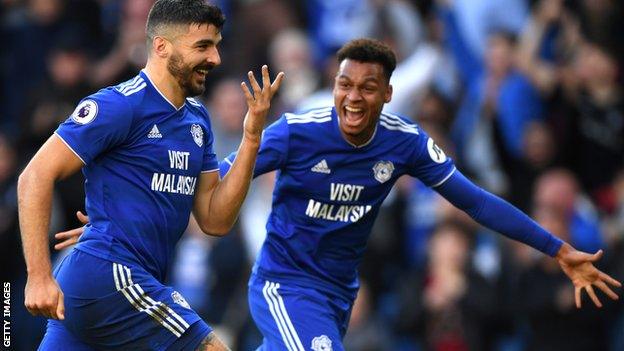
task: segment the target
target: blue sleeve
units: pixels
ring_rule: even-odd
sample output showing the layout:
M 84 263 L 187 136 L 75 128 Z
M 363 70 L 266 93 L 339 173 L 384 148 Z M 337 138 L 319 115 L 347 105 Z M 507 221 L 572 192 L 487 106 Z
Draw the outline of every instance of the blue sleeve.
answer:
M 60 125 L 55 132 L 63 141 L 85 164 L 89 164 L 102 153 L 120 144 L 127 138 L 132 122 L 132 110 L 124 96 L 111 89 L 104 89 L 82 100 L 69 118 Z
M 211 128 L 210 119 L 206 110 L 204 109 L 206 113 L 207 132 L 205 138 L 206 147 L 205 147 L 203 156 L 202 165 L 202 172 L 210 172 L 215 171 L 219 169 L 219 163 L 215 152 L 213 147 L 214 141 L 214 135 Z
M 283 167 L 286 163 L 288 152 L 289 137 L 287 119 L 283 116 L 264 130 L 254 170 L 254 178 L 258 176 Z M 220 177 L 224 177 L 229 170 L 236 157 L 236 152 L 235 151 L 219 163 Z
M 436 189 L 441 195 L 455 206 L 463 210 L 479 223 L 508 237 L 526 244 L 552 257 L 556 255 L 563 243 L 562 241 L 545 230 L 525 214 L 504 200 L 478 187 L 465 177 L 459 171 L 455 171 L 450 178 Z
M 481 75 L 484 69 L 484 65 L 470 49 L 462 36 L 462 34 L 457 22 L 457 19 L 452 9 L 445 6 L 440 8 L 438 12 L 444 26 L 444 39 L 446 44 L 453 56 L 455 63 L 458 67 L 464 80 L 464 84 L 472 84 L 473 81 Z
M 419 134 L 412 137 L 413 144 L 412 148 L 413 152 L 408 170 L 408 174 L 417 178 L 429 187 L 436 187 L 443 183 L 454 172 L 455 168 L 452 159 L 446 156 L 443 150 L 436 145 L 433 139 L 428 136 L 423 130 L 419 128 Z

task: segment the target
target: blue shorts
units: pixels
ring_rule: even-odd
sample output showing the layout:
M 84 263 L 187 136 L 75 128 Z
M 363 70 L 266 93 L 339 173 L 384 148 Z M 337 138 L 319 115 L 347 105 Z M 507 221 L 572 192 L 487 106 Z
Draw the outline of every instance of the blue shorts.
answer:
M 74 249 L 55 270 L 54 274 L 64 294 L 65 316 L 64 321 L 49 320 L 45 336 L 38 350 L 194 350 L 211 331 L 210 327 L 191 309 L 182 296 L 171 288 L 162 284 L 140 267 L 123 265 L 99 258 Z
M 347 329 L 353 301 L 335 296 L 329 296 L 313 288 L 303 288 L 284 282 L 275 282 L 252 275 L 249 284 L 249 304 L 252 317 L 264 337 L 263 342 L 257 351 L 270 351 L 277 350 L 300 351 L 308 350 L 319 351 L 344 351 L 342 340 Z

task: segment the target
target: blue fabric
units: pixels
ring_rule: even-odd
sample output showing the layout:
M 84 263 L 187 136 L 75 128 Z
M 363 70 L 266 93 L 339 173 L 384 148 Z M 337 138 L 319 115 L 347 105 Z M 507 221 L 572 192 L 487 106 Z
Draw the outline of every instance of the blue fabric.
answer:
M 54 274 L 64 294 L 65 310 L 65 320 L 61 321 L 50 320 L 40 350 L 82 350 L 91 345 L 94 349 L 117 350 L 136 350 L 140 349 L 161 350 L 178 349 L 193 350 L 211 330 L 200 318 L 171 287 L 165 286 L 140 267 L 122 265 L 96 257 L 78 250 L 73 250 L 55 270 Z M 72 334 L 72 339 L 63 337 Z M 62 347 L 58 347 L 62 339 Z
M 264 337 L 263 344 L 257 349 L 262 351 L 303 350 L 326 350 L 343 351 L 342 339 L 346 332 L 352 306 L 352 302 L 336 296 L 331 296 L 309 288 L 302 288 L 287 282 L 279 282 L 272 280 L 266 280 L 254 275 L 250 279 L 248 296 L 251 316 Z
M 37 350 L 40 351 L 53 351 L 57 350 L 72 351 L 95 351 L 96 349 L 83 342 L 66 329 L 61 322 L 57 320 L 49 319 L 44 337 Z
M 438 185 L 454 170 L 454 164 L 423 130 L 406 118 L 383 112 L 374 135 L 368 144 L 358 147 L 349 144 L 342 136 L 334 108 L 328 107 L 297 114 L 286 114 L 265 130 L 254 170 L 254 176 L 278 169 L 271 211 L 267 224 L 267 237 L 256 261 L 256 272 L 265 279 L 279 277 L 355 299 L 358 287 L 357 269 L 364 253 L 369 235 L 380 206 L 400 175 L 408 174 L 417 178 L 429 187 Z M 221 175 L 226 174 L 236 155 L 232 153 L 220 166 Z
M 563 242 L 542 228 L 525 214 L 504 200 L 490 193 L 475 185 L 457 170 L 448 180 L 436 189 L 444 197 L 455 206 L 463 210 L 479 223 L 510 238 L 524 243 L 552 257 L 556 255 Z
M 76 248 L 103 258 L 122 263 L 141 266 L 163 282 L 176 243 L 186 228 L 192 207 L 195 187 L 201 172 L 218 171 L 218 162 L 212 148 L 213 138 L 207 110 L 193 99 L 189 99 L 177 110 L 153 85 L 144 71 L 127 82 L 101 90 L 82 100 L 72 115 L 55 132 L 85 164 L 83 171 L 85 176 L 86 210 L 91 220 Z

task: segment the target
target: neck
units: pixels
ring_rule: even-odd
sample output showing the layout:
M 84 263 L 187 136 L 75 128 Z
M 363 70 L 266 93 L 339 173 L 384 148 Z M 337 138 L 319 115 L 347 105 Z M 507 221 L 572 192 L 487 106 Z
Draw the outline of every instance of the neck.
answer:
M 169 72 L 164 63 L 159 63 L 149 59 L 144 70 L 153 84 L 162 94 L 165 98 L 177 108 L 179 108 L 184 104 L 186 96 L 175 78 Z
M 356 147 L 359 147 L 369 142 L 371 139 L 375 131 L 375 129 L 370 130 L 372 131 L 366 132 L 356 136 L 352 135 L 348 135 L 341 131 L 343 138 L 351 144 Z

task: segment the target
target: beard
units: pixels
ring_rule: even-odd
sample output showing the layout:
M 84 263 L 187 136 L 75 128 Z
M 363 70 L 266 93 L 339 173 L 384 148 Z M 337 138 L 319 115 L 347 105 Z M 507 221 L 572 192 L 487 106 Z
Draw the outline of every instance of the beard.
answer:
M 197 69 L 205 69 L 210 70 L 215 66 L 206 63 L 191 67 L 191 66 L 185 63 L 181 55 L 177 53 L 173 53 L 167 63 L 167 68 L 171 75 L 175 78 L 182 89 L 186 97 L 191 97 L 200 95 L 204 93 L 205 89 L 204 83 L 198 83 L 194 81 L 194 74 Z

